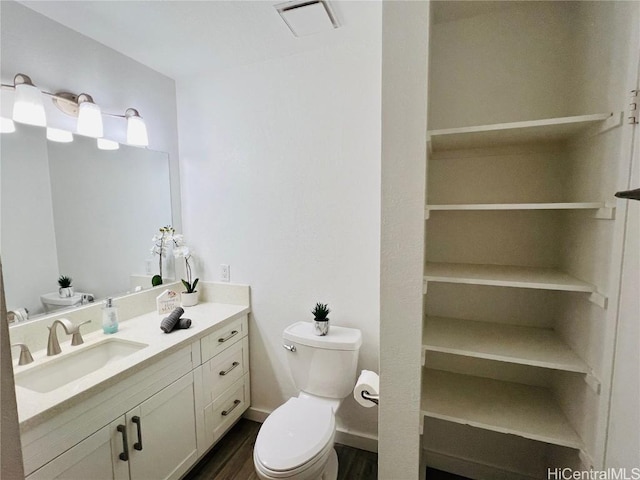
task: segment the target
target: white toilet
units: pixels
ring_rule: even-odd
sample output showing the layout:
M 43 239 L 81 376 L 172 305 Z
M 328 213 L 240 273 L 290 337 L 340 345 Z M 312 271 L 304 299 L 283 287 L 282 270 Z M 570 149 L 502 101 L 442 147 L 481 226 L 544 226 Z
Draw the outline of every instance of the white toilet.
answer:
M 300 392 L 298 396 L 290 399 L 271 413 L 261 427 L 256 440 L 253 457 L 257 475 L 263 480 L 283 479 L 306 480 L 336 480 L 338 471 L 338 462 L 336 453 L 333 447 L 335 434 L 335 414 L 343 399 L 351 394 L 355 384 L 359 351 L 362 341 L 360 329 L 331 326 L 328 336 L 315 336 L 312 322 L 298 322 L 286 328 L 283 333 L 284 347 L 288 350 L 289 366 L 295 383 Z

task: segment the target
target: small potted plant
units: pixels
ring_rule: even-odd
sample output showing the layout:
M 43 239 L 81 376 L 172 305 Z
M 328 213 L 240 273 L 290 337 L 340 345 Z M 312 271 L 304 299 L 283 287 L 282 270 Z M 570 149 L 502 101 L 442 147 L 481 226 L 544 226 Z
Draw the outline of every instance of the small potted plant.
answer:
M 187 279 L 180 279 L 186 290 L 181 293 L 181 298 L 182 306 L 185 307 L 194 306 L 198 304 L 198 300 L 199 295 L 196 289 L 199 279 L 199 277 L 193 280 L 190 261 L 192 254 L 188 246 L 182 244 L 180 237 L 179 245 L 174 249 L 174 255 L 176 258 L 183 257 L 185 262 L 185 271 Z
M 153 244 L 151 250 L 150 249 L 152 255 L 158 255 L 159 273 L 153 276 L 151 280 L 153 287 L 163 284 L 163 259 L 168 253 L 169 246 L 173 245 L 175 249 L 181 240 L 181 235 L 176 234 L 175 230 L 172 226 L 168 225 L 159 229 L 159 233 L 155 235 L 152 239 Z
M 64 275 L 60 275 L 58 279 L 59 289 L 59 296 L 63 298 L 71 298 L 74 294 L 74 290 L 72 286 L 72 278 Z
M 314 334 L 320 336 L 324 336 L 328 334 L 329 330 L 329 320 L 328 315 L 330 311 L 327 304 L 317 303 L 312 312 L 314 316 Z

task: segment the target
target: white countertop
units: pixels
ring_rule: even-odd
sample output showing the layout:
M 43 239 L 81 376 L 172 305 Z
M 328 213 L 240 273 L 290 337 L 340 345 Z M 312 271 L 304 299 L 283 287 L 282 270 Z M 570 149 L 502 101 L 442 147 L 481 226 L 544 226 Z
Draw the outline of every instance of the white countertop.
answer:
M 218 303 L 202 303 L 193 307 L 186 308 L 183 316 L 192 320 L 191 328 L 184 330 L 175 330 L 166 335 L 160 328 L 161 316 L 154 311 L 120 323 L 118 332 L 111 335 L 104 334 L 101 330 L 84 335 L 84 344 L 77 346 L 70 346 L 70 337 L 65 334 L 63 329 L 58 327 L 58 337 L 61 341 L 62 354 L 50 357 L 46 357 L 46 349 L 33 353 L 34 362 L 25 366 L 15 366 L 13 371 L 16 375 L 38 367 L 48 362 L 53 362 L 64 356 L 90 347 L 108 338 L 119 339 L 147 344 L 148 346 L 89 374 L 78 380 L 46 393 L 39 393 L 16 385 L 16 394 L 19 418 L 21 429 L 31 428 L 47 420 L 63 409 L 75 404 L 139 371 L 145 367 L 207 335 L 213 330 L 249 313 L 250 308 L 244 305 L 237 305 Z M 97 318 L 93 322 L 101 322 L 101 318 Z

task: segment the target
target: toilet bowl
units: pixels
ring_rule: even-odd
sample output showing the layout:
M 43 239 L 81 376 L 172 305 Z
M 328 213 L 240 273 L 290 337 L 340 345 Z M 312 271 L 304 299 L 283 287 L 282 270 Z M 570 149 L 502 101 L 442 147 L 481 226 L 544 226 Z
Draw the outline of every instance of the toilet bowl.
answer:
M 332 326 L 329 335 L 320 337 L 314 335 L 312 323 L 299 322 L 288 327 L 283 334 L 291 371 L 296 385 L 300 390 L 300 395 L 291 398 L 271 413 L 261 427 L 255 443 L 253 456 L 256 473 L 261 480 L 289 479 L 294 480 L 336 480 L 338 471 L 338 457 L 333 447 L 336 427 L 335 414 L 343 398 L 349 395 L 355 383 L 358 354 L 361 343 L 361 332 L 356 329 Z
M 51 312 L 75 306 L 78 306 L 82 304 L 82 293 L 77 292 L 70 297 L 62 297 L 56 292 L 40 295 L 41 301 L 45 309 L 45 312 Z
M 333 446 L 335 434 L 335 419 L 333 409 L 329 406 L 312 400 L 294 397 L 278 408 L 269 416 L 260 429 L 254 449 L 254 464 L 259 477 L 264 480 L 277 479 L 288 479 L 309 480 L 322 478 L 331 480 L 331 477 L 322 475 L 328 462 L 335 453 Z

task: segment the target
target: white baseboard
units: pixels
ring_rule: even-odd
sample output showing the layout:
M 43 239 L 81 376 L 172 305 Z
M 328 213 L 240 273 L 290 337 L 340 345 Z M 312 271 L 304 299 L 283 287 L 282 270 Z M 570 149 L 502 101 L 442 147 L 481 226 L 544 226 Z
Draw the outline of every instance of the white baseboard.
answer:
M 378 449 L 378 442 L 377 437 L 360 432 L 350 431 L 346 431 L 338 428 L 336 432 L 335 442 L 344 445 L 372 452 L 377 453 Z M 263 423 L 271 412 L 266 410 L 250 407 L 245 412 L 243 418 L 261 423 Z
M 448 472 L 476 480 L 536 480 L 539 478 L 523 472 L 517 472 L 494 465 L 482 463 L 475 460 L 454 456 L 432 450 L 424 449 L 423 454 L 426 460 L 426 465 L 431 468 Z

